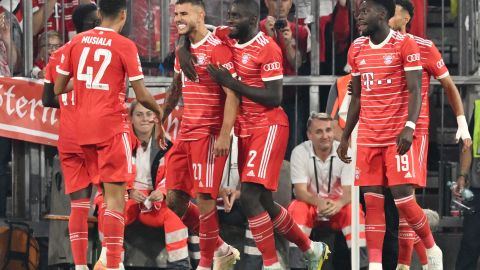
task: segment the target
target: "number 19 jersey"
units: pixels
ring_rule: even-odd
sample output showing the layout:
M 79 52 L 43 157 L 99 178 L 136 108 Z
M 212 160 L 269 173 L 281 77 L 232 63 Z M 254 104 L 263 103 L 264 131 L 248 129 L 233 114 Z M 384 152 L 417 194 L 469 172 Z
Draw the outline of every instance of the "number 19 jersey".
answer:
M 61 74 L 74 77 L 74 89 L 77 99 L 76 103 L 78 143 L 84 145 L 100 143 L 108 140 L 117 134 L 130 131 L 130 127 L 125 99 L 126 95 L 126 84 L 125 77 L 128 76 L 129 81 L 135 81 L 144 78 L 135 43 L 108 28 L 97 27 L 75 36 L 65 50 L 63 55 L 64 60 L 57 71 Z
M 405 35 L 391 30 L 386 39 L 381 44 L 373 44 L 368 37 L 361 37 L 355 40 L 350 48 L 348 56 L 349 63 L 352 68 L 352 76 L 360 76 L 361 86 L 360 110 L 358 136 L 357 144 L 369 147 L 379 147 L 391 145 L 395 145 L 397 136 L 405 126 L 408 116 L 408 101 L 409 93 L 405 75 L 406 71 L 422 70 L 422 66 L 419 49 L 415 41 Z

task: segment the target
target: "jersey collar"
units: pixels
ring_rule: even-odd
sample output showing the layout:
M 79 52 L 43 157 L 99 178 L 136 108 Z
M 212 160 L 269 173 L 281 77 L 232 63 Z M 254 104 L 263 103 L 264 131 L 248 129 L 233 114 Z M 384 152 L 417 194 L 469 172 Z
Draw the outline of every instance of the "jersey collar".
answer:
M 383 41 L 379 44 L 373 44 L 370 38 L 369 39 L 369 44 L 372 49 L 379 49 L 386 45 L 391 38 L 394 32 L 394 31 L 390 29 L 390 31 L 388 35 L 384 41 Z
M 114 32 L 114 30 L 110 28 L 100 27 L 98 26 L 94 28 L 95 30 L 108 31 Z
M 207 39 L 211 36 L 211 32 L 209 31 L 207 31 L 207 33 L 205 37 L 201 40 L 198 42 L 194 44 L 191 44 L 191 48 L 195 49 L 199 47 L 205 43 Z
M 253 38 L 247 42 L 242 44 L 239 44 L 237 40 L 237 43 L 235 45 L 236 48 L 243 49 L 250 45 L 255 41 L 256 41 L 259 36 L 263 34 L 262 30 L 261 32 L 260 30 L 259 33 Z

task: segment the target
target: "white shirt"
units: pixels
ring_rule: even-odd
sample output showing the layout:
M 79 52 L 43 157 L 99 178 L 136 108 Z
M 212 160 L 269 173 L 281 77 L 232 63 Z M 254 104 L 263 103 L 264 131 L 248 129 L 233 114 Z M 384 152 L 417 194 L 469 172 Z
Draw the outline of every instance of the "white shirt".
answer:
M 293 149 L 290 161 L 291 173 L 291 178 L 292 184 L 299 184 L 304 183 L 308 184 L 308 188 L 309 192 L 317 194 L 321 197 L 327 197 L 335 199 L 343 195 L 342 186 L 349 186 L 353 185 L 354 175 L 354 164 L 346 164 L 339 159 L 336 152 L 340 143 L 336 141 L 333 142 L 332 152 L 324 162 L 314 154 L 312 143 L 311 141 L 305 141 Z M 330 193 L 328 193 L 328 182 L 331 160 L 333 160 L 331 176 Z M 314 160 L 316 166 L 318 181 L 320 192 L 317 191 L 317 186 L 315 182 L 315 177 Z M 349 148 L 348 154 L 350 157 L 351 151 Z
M 150 139 L 149 143 L 145 151 L 142 147 L 138 147 L 136 153 L 134 160 L 136 167 L 136 175 L 134 183 L 134 189 L 145 190 L 153 190 L 152 180 L 151 175 L 151 165 L 150 158 L 152 139 Z

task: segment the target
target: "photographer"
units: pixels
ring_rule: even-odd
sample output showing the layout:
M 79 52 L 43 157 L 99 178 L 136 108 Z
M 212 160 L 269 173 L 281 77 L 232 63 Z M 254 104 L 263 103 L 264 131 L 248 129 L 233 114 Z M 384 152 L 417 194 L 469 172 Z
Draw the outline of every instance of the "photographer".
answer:
M 307 61 L 307 54 L 310 49 L 310 32 L 307 26 L 303 25 L 297 25 L 293 22 L 288 20 L 288 15 L 292 5 L 292 0 L 283 0 L 279 1 L 275 0 L 265 0 L 265 4 L 268 10 L 268 16 L 259 23 L 261 31 L 273 38 L 282 50 L 283 58 L 284 75 L 297 75 L 298 68 L 305 62 Z
M 467 202 L 469 207 L 472 207 L 477 210 L 480 209 L 480 136 L 480 99 L 475 100 L 475 108 L 469 126 L 469 130 L 472 135 L 473 143 L 466 151 L 461 151 L 460 159 L 459 174 L 457 178 L 457 186 L 453 193 L 457 200 L 465 202 L 461 191 L 466 188 L 470 188 L 474 195 L 473 201 Z M 476 269 L 478 259 L 480 255 L 480 232 L 478 228 L 480 225 L 480 213 L 467 213 L 464 215 L 463 230 L 463 235 L 456 263 L 456 270 Z

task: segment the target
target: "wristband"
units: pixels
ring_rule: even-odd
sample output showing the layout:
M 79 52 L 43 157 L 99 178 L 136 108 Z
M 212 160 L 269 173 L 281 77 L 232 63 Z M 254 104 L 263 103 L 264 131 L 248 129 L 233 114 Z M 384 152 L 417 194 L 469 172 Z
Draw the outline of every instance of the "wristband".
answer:
M 465 115 L 460 115 L 456 117 L 458 126 L 459 128 L 463 128 L 468 129 L 468 126 Z
M 405 127 L 408 127 L 414 130 L 415 130 L 416 126 L 416 125 L 415 123 L 411 121 L 407 121 L 405 125 Z

